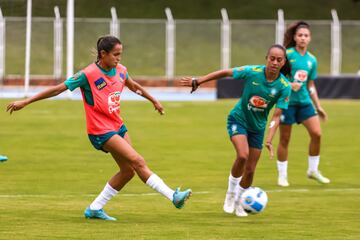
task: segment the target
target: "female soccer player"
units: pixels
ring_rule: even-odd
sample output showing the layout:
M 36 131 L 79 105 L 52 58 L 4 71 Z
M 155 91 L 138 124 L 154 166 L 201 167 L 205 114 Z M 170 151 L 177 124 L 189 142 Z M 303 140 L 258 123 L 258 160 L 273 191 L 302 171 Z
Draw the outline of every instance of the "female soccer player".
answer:
M 97 197 L 86 209 L 84 213 L 86 218 L 97 218 L 105 220 L 116 220 L 115 218 L 107 215 L 103 209 L 104 205 L 122 189 L 133 177 L 135 173 L 139 176 L 142 181 L 152 188 L 160 193 L 173 202 L 176 208 L 182 208 L 185 202 L 191 194 L 191 188 L 181 192 L 179 188 L 174 191 L 167 186 L 161 179 L 148 168 L 143 157 L 135 151 L 131 144 L 130 138 L 122 119 L 119 115 L 120 111 L 120 96 L 125 84 L 132 91 L 140 95 L 149 100 L 160 114 L 164 114 L 164 109 L 160 102 L 150 95 L 144 88 L 129 77 L 126 67 L 120 64 L 123 48 L 122 44 L 116 37 L 110 36 L 99 37 L 97 44 L 97 61 L 91 64 L 59 85 L 49 88 L 28 99 L 12 102 L 7 107 L 7 111 L 13 112 L 21 109 L 27 105 L 33 102 L 58 95 L 68 89 L 72 91 L 79 86 L 82 92 L 86 118 L 88 135 L 91 142 L 96 149 L 106 152 L 110 152 L 120 169 L 107 183 L 102 191 Z
M 290 186 L 287 178 L 288 154 L 288 146 L 291 136 L 292 124 L 297 123 L 302 123 L 307 130 L 310 136 L 310 140 L 307 175 L 310 179 L 314 179 L 321 183 L 326 184 L 331 181 L 322 175 L 318 169 L 320 157 L 320 150 L 321 130 L 319 118 L 326 120 L 328 116 L 322 107 L 321 107 L 314 82 L 317 77 L 317 59 L 307 50 L 311 39 L 310 25 L 305 22 L 300 21 L 290 25 L 285 34 L 284 41 L 284 45 L 287 49 L 287 56 L 291 65 L 291 74 L 289 79 L 291 83 L 292 90 L 288 109 L 283 111 L 280 127 L 280 140 L 277 151 L 278 161 L 277 160 L 278 176 L 278 185 L 285 187 Z
M 236 158 L 233 164 L 229 178 L 228 187 L 223 208 L 226 213 L 234 213 L 234 209 L 237 216 L 248 216 L 240 204 L 240 196 L 245 190 L 251 186 L 257 162 L 260 157 L 268 114 L 273 106 L 277 104 L 276 108 L 270 123 L 270 129 L 266 141 L 266 146 L 270 151 L 271 158 L 273 155 L 272 140 L 280 121 L 282 110 L 287 108 L 289 96 L 291 91 L 290 84 L 282 73 L 287 74 L 289 71 L 289 65 L 286 58 L 286 49 L 280 45 L 274 45 L 269 48 L 266 57 L 266 65 L 251 65 L 216 71 L 198 78 L 185 77 L 181 79 L 181 85 L 192 87 L 192 92 L 196 90 L 202 83 L 221 78 L 231 76 L 236 79 L 243 79 L 245 83 L 244 91 L 240 100 L 231 111 L 227 119 L 227 130 L 236 152 Z

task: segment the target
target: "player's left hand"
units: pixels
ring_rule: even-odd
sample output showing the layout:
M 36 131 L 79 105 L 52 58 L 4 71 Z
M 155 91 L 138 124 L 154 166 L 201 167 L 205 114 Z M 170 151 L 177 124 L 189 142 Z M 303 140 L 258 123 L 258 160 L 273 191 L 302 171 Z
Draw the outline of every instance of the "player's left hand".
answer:
M 153 104 L 156 111 L 157 111 L 162 115 L 166 114 L 165 113 L 164 109 L 160 102 L 156 100 Z
M 328 117 L 326 112 L 325 111 L 322 107 L 318 107 L 320 108 L 317 108 L 317 112 L 321 120 L 326 121 L 327 121 Z
M 268 150 L 269 150 L 270 154 L 270 159 L 272 160 L 274 156 L 274 153 L 272 143 L 269 141 L 267 141 L 265 145 Z

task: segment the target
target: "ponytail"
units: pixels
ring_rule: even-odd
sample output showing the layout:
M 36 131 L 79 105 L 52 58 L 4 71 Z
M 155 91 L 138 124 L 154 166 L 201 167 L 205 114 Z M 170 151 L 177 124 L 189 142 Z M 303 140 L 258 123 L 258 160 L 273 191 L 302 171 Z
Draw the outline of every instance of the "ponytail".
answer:
M 291 65 L 286 55 L 286 51 L 285 54 L 285 62 L 284 66 L 280 69 L 280 72 L 286 77 L 290 76 L 291 72 Z

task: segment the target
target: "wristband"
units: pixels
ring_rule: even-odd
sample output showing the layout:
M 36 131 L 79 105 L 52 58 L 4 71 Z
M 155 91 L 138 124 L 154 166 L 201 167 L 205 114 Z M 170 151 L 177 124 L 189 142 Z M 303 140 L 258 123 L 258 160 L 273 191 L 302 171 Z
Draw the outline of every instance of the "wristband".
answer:
M 315 93 L 315 88 L 314 87 L 310 87 L 309 90 L 309 92 L 311 95 Z

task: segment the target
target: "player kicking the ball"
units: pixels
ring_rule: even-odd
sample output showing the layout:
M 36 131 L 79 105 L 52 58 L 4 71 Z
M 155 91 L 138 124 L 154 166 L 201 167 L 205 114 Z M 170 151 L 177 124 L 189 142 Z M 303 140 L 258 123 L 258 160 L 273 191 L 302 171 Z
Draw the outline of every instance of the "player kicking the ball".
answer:
M 165 112 L 159 101 L 154 98 L 140 85 L 134 81 L 128 76 L 127 69 L 123 65 L 119 64 L 123 50 L 122 44 L 116 37 L 110 36 L 105 36 L 98 39 L 97 44 L 98 60 L 87 67 L 64 82 L 58 85 L 45 90 L 30 98 L 23 100 L 10 103 L 6 110 L 11 112 L 17 111 L 29 104 L 36 101 L 58 95 L 68 89 L 72 91 L 77 87 L 81 88 L 86 116 L 88 137 L 95 148 L 111 154 L 120 169 L 106 184 L 103 190 L 89 206 L 85 210 L 84 214 L 86 218 L 93 218 L 105 220 L 117 220 L 106 214 L 103 208 L 108 201 L 112 198 L 133 178 L 136 173 L 144 183 L 170 200 L 176 208 L 182 208 L 191 194 L 191 188 L 181 192 L 179 188 L 174 191 L 165 184 L 163 180 L 149 169 L 144 159 L 132 146 L 130 138 L 122 119 L 119 115 L 120 111 L 120 95 L 125 85 L 132 91 L 142 96 L 151 102 L 156 110 L 161 114 Z

